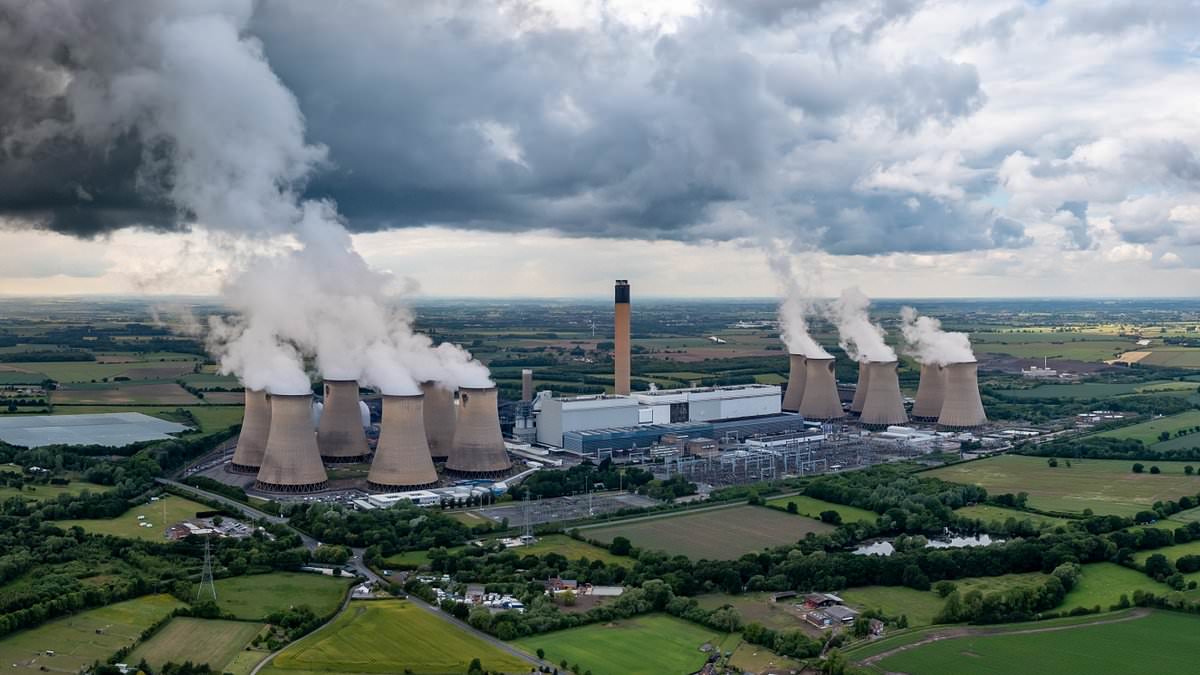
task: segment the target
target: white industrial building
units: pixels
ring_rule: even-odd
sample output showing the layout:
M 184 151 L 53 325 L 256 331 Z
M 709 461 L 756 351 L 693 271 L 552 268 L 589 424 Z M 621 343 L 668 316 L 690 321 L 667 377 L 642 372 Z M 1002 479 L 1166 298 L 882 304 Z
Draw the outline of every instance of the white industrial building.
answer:
M 640 424 L 638 400 L 628 396 L 600 395 L 590 395 L 561 398 L 552 398 L 545 396 L 539 399 L 539 411 L 537 419 L 537 438 L 539 443 L 556 447 L 563 447 L 563 432 L 634 426 Z

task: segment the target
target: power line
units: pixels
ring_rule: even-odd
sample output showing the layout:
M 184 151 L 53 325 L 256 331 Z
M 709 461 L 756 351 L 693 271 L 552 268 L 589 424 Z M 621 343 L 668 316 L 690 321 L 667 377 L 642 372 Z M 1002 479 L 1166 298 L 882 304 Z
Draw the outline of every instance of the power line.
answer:
M 212 561 L 210 544 L 210 540 L 206 535 L 204 543 L 204 561 L 200 583 L 197 589 L 196 600 L 199 601 L 204 589 L 206 583 L 211 591 L 212 600 L 216 603 L 217 595 L 212 570 Z

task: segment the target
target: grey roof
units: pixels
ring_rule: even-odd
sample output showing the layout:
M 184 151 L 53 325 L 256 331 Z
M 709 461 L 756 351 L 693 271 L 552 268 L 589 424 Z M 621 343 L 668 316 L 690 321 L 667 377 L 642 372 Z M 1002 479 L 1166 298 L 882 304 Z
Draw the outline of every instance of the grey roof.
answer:
M 170 439 L 169 434 L 181 433 L 189 428 L 184 425 L 163 420 L 140 413 L 125 413 L 23 416 L 0 417 L 0 440 L 14 445 L 32 448 L 55 444 L 82 445 L 93 444 L 114 447 L 119 447 L 141 441 Z
M 822 609 L 824 612 L 835 619 L 840 620 L 857 617 L 858 612 L 845 606 L 837 605 L 836 605 Z

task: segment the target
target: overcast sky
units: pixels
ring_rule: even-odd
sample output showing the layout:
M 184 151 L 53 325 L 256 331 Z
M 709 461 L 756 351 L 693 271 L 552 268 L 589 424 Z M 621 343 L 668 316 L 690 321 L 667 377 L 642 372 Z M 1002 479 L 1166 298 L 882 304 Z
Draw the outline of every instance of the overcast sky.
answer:
M 140 54 L 127 43 L 182 11 L 223 13 L 294 98 L 303 117 L 303 139 L 323 152 L 300 158 L 295 187 L 304 197 L 333 199 L 364 258 L 436 296 L 606 296 L 613 278 L 629 278 L 639 294 L 691 296 L 771 296 L 778 291 L 762 252 L 787 248 L 823 295 L 854 282 L 874 297 L 1072 295 L 1196 295 L 1200 255 L 1200 5 L 1196 0 L 1013 2 L 742 0 L 699 2 L 215 2 L 182 10 L 165 3 L 0 1 L 0 293 L 213 293 L 233 261 L 228 238 L 238 214 L 187 212 L 163 197 L 188 177 L 161 171 L 164 157 L 180 150 L 151 120 L 130 112 L 122 125 L 96 125 L 134 89 L 108 86 L 106 97 L 83 97 L 87 83 L 119 71 L 136 85 Z M 239 120 L 230 119 L 230 135 L 206 139 L 210 144 L 237 143 Z

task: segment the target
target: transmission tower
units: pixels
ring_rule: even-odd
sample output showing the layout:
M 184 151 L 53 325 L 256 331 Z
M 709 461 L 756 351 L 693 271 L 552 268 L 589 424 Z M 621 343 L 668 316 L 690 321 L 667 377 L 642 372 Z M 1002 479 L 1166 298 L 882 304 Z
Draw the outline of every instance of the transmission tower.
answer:
M 206 535 L 204 543 L 204 561 L 202 570 L 200 583 L 197 589 L 196 600 L 198 601 L 203 593 L 206 583 L 210 590 L 213 602 L 217 601 L 217 595 L 213 578 L 212 567 L 212 561 L 210 545 L 210 540 Z
M 528 491 L 525 492 L 523 506 L 523 515 L 524 519 L 523 534 L 525 536 L 532 536 L 532 527 L 530 509 L 530 495 Z

